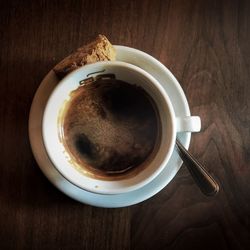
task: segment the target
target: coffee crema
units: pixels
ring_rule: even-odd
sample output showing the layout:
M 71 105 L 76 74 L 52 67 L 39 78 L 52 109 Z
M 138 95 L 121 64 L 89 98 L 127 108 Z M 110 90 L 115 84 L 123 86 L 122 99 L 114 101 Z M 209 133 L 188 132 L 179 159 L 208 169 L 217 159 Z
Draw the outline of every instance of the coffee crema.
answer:
M 100 79 L 91 83 L 80 86 L 70 94 L 70 99 L 63 108 L 62 114 L 59 122 L 60 130 L 60 138 L 71 158 L 71 162 L 86 171 L 97 176 L 113 176 L 129 172 L 145 164 L 144 163 L 153 158 L 158 146 L 161 132 L 161 128 L 159 120 L 159 114 L 154 101 L 142 88 L 120 80 L 112 79 Z

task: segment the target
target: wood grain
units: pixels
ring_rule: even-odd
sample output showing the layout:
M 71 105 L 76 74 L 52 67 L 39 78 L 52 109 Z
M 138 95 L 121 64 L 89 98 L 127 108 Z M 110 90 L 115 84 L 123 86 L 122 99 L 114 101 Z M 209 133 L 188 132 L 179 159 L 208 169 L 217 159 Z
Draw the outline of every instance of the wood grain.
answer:
M 250 68 L 250 1 L 225 0 L 217 1 L 213 0 L 131 1 L 17 1 L 0 1 L 0 127 L 0 226 L 0 249 L 223 249 L 249 249 L 250 245 Z M 59 61 L 73 50 L 92 39 L 99 33 L 104 34 L 115 44 L 122 44 L 140 49 L 156 57 L 170 69 L 180 82 L 187 96 L 192 113 L 202 117 L 202 132 L 193 135 L 190 150 L 207 168 L 217 179 L 222 189 L 216 198 L 203 197 L 187 171 L 184 167 L 169 185 L 154 197 L 140 204 L 120 209 L 108 209 L 96 208 L 75 202 L 61 193 L 50 184 L 40 171 L 32 155 L 28 138 L 28 115 L 33 96 L 45 74 Z

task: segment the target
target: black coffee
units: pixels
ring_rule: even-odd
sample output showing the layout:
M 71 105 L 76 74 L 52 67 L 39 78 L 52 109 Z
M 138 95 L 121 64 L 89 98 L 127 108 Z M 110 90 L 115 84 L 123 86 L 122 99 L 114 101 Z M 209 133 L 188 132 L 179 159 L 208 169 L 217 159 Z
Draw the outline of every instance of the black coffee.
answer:
M 136 168 L 146 161 L 155 149 L 160 132 L 159 117 L 155 104 L 151 97 L 141 88 L 123 81 L 112 79 L 105 80 L 101 79 L 91 83 L 80 87 L 71 93 L 71 98 L 64 109 L 62 122 L 63 134 L 63 143 L 75 162 L 76 162 L 85 169 L 92 171 L 97 171 L 99 174 L 106 175 L 122 173 L 132 169 Z

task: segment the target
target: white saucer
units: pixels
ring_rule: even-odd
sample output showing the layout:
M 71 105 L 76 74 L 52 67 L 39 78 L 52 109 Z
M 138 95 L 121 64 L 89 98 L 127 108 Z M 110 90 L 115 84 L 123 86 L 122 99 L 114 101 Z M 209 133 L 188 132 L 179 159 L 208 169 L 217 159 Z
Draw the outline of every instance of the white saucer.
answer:
M 181 166 L 182 162 L 177 153 L 174 151 L 169 162 L 162 172 L 151 182 L 142 188 L 128 193 L 113 195 L 104 195 L 92 193 L 79 188 L 67 181 L 55 168 L 48 157 L 43 144 L 41 129 L 43 111 L 47 100 L 51 92 L 58 82 L 58 80 L 53 71 L 50 71 L 42 81 L 36 93 L 31 107 L 29 121 L 29 135 L 31 147 L 35 158 L 42 171 L 45 175 L 57 188 L 70 197 L 83 203 L 99 207 L 107 207 L 111 208 L 129 206 L 143 201 L 153 196 L 165 187 L 172 179 L 176 174 Z M 177 117 L 178 116 L 189 116 L 190 112 L 188 104 L 184 93 L 178 82 L 169 70 L 157 60 L 151 56 L 145 53 L 135 49 L 123 46 L 114 46 L 117 50 L 117 60 L 127 62 L 138 66 L 145 70 L 156 78 L 166 90 L 172 102 Z M 188 149 L 191 137 L 191 133 L 181 133 L 178 136 L 186 148 Z

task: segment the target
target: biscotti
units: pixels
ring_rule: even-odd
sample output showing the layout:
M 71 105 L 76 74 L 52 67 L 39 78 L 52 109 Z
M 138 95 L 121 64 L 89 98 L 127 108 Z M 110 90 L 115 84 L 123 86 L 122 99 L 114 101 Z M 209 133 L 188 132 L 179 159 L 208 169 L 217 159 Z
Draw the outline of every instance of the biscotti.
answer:
M 61 79 L 69 73 L 78 68 L 82 66 L 100 61 L 108 61 L 115 60 L 116 56 L 116 52 L 115 49 L 109 41 L 104 35 L 98 35 L 96 39 L 88 44 L 81 47 L 76 50 L 75 52 L 68 56 L 59 63 L 53 69 L 57 76 Z

